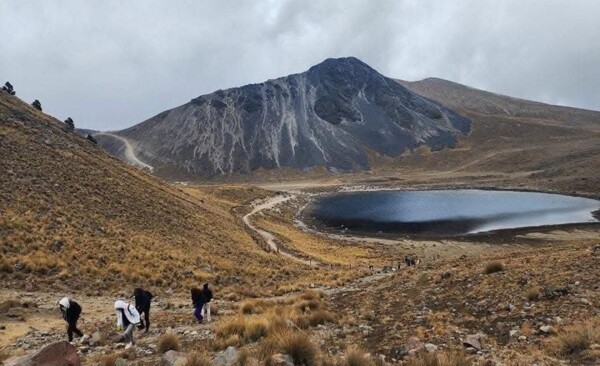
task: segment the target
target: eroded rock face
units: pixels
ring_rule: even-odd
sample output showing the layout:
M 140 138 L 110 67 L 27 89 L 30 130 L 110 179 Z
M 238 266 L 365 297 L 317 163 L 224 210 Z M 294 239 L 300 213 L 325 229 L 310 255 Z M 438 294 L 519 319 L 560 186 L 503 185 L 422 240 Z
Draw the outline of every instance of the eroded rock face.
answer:
M 259 168 L 291 167 L 301 169 L 323 166 L 331 170 L 350 171 L 369 168 L 368 149 L 391 157 L 425 144 L 435 150 L 454 146 L 459 135 L 469 133 L 471 122 L 437 103 L 415 94 L 391 79 L 387 78 L 355 58 L 327 59 L 306 72 L 243 87 L 224 90 L 201 96 L 184 105 L 162 113 L 140 124 L 116 133 L 127 138 L 134 146 L 139 158 L 154 166 L 173 167 L 188 173 L 204 175 L 247 173 Z M 99 143 L 111 151 L 111 144 L 99 138 Z
M 9 360 L 4 363 L 4 365 L 11 366 L 37 366 L 41 365 L 48 366 L 79 366 L 81 363 L 75 347 L 66 341 L 61 341 L 50 344 L 33 354 Z

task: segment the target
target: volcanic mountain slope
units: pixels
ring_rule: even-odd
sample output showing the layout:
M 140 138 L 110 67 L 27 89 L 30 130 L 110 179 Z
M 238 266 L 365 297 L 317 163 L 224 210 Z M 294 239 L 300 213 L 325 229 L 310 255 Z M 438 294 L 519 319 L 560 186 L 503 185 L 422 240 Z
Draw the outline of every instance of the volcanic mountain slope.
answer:
M 408 169 L 413 175 L 417 171 L 426 173 L 428 182 L 435 178 L 450 180 L 457 176 L 469 176 L 481 183 L 509 179 L 516 185 L 590 194 L 596 194 L 600 185 L 600 177 L 597 173 L 600 169 L 600 112 L 552 105 L 514 98 L 472 88 L 442 79 L 430 78 L 415 82 L 397 81 L 413 91 L 460 112 L 472 121 L 472 129 L 469 135 L 461 139 L 458 147 L 434 153 L 423 151 L 405 156 L 394 161 L 381 159 L 373 163 L 375 167 L 383 169 L 397 168 L 397 175 Z
M 141 160 L 157 168 L 157 173 L 165 175 L 174 168 L 184 172 L 208 176 L 219 174 L 248 173 L 260 168 L 272 168 L 287 167 L 304 169 L 322 166 L 335 171 L 351 171 L 369 168 L 369 150 L 392 157 L 422 145 L 438 150 L 456 145 L 458 136 L 469 133 L 470 122 L 453 111 L 408 90 L 391 79 L 385 77 L 355 58 L 327 59 L 306 72 L 243 87 L 224 90 L 201 96 L 184 105 L 164 112 L 134 127 L 108 135 L 97 135 L 101 144 L 118 156 L 122 156 L 123 147 L 115 146 L 115 135 L 126 137 Z
M 90 291 L 114 291 L 140 285 L 181 290 L 208 279 L 220 289 L 251 285 L 256 293 L 274 291 L 280 282 L 290 287 L 296 280 L 310 281 L 304 266 L 283 259 L 263 251 L 230 211 L 235 207 L 267 194 L 257 189 L 245 190 L 224 186 L 189 193 L 159 180 L 110 156 L 102 149 L 76 134 L 64 131 L 64 124 L 40 112 L 13 96 L 0 92 L 0 279 L 4 288 L 24 287 L 29 288 L 62 289 L 71 293 L 79 289 Z M 286 273 L 276 271 L 283 266 Z M 270 286 L 262 285 L 268 279 Z

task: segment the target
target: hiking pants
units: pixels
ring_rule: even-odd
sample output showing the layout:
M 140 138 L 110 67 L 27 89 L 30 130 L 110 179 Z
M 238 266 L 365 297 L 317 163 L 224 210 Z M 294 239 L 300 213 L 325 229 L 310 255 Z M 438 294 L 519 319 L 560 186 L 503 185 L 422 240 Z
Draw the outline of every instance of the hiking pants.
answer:
M 149 329 L 150 323 L 150 318 L 149 313 L 150 309 L 148 308 L 143 311 L 145 320 L 141 320 L 140 328 L 138 329 L 143 329 L 145 326 L 146 333 Z
M 203 318 L 206 314 L 206 318 L 209 323 L 211 319 L 210 304 L 210 302 L 208 302 L 204 304 L 201 311 L 201 315 Z
M 127 327 L 123 335 L 124 337 L 125 343 L 129 343 L 134 344 L 133 333 L 135 326 L 134 328 L 134 324 L 130 323 Z
M 76 324 L 79 318 L 75 318 L 70 321 L 68 321 L 68 325 L 67 332 L 69 341 L 70 343 L 73 339 L 73 334 L 74 332 L 77 336 L 82 337 L 83 333 L 77 328 Z
M 194 313 L 195 318 L 196 316 L 197 321 L 201 323 L 203 320 L 202 310 L 204 305 L 205 304 L 197 304 Z

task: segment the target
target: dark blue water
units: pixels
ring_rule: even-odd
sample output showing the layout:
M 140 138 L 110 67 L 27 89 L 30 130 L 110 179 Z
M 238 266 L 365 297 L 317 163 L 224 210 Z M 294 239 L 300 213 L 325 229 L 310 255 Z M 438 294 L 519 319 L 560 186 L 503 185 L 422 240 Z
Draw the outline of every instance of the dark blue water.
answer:
M 544 193 L 509 191 L 463 190 L 434 190 L 432 191 L 383 191 L 336 194 L 318 199 L 308 210 L 309 215 L 322 224 L 332 228 L 363 232 L 446 235 L 469 234 L 496 230 L 566 224 L 599 222 L 591 213 L 600 209 L 600 201 L 592 199 Z

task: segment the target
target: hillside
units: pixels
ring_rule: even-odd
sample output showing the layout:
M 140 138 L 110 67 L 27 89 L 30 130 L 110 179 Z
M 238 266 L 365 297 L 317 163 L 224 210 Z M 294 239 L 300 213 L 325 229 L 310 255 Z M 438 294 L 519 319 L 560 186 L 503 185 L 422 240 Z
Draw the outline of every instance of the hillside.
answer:
M 386 156 L 394 157 L 423 145 L 439 150 L 456 145 L 458 137 L 469 132 L 470 122 L 449 109 L 409 91 L 356 58 L 327 59 L 306 72 L 243 87 L 217 91 L 194 99 L 188 103 L 162 113 L 133 127 L 106 135 L 97 134 L 100 144 L 117 156 L 124 158 L 122 142 L 115 143 L 116 138 L 126 138 L 133 147 L 140 160 L 156 168 L 156 174 L 173 178 L 177 171 L 190 175 L 209 176 L 253 172 L 260 168 L 269 169 L 288 167 L 300 170 L 309 170 L 316 167 L 325 167 L 329 170 L 346 172 L 369 169 L 370 165 L 368 154 L 373 151 Z
M 5 288 L 55 289 L 68 293 L 84 290 L 89 293 L 112 293 L 119 290 L 129 291 L 138 284 L 164 291 L 171 287 L 185 293 L 188 287 L 208 280 L 221 289 L 246 288 L 241 292 L 268 293 L 277 291 L 282 283 L 288 287 L 317 280 L 316 275 L 306 274 L 306 267 L 265 252 L 233 212 L 236 207 L 267 196 L 265 191 L 224 186 L 189 190 L 167 185 L 157 179 L 110 156 L 101 148 L 75 134 L 63 131 L 63 123 L 36 110 L 15 97 L 0 92 L 0 243 L 0 277 Z M 287 267 L 285 272 L 277 271 L 283 266 Z

